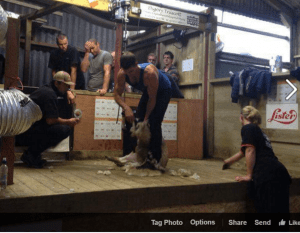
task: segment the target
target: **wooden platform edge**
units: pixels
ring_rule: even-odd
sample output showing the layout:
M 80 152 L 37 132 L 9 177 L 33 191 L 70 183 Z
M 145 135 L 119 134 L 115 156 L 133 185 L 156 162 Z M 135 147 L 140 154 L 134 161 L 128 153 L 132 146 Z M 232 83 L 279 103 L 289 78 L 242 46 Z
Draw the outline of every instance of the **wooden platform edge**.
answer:
M 232 202 L 245 200 L 246 194 L 247 184 L 243 183 L 221 183 L 219 184 L 206 184 L 181 186 L 145 188 L 89 192 L 64 194 L 58 195 L 31 197 L 27 197 L 0 199 L 0 213 L 114 213 L 122 211 L 138 210 L 142 209 L 173 206 L 199 204 L 218 202 Z
M 232 183 L 209 184 L 192 185 L 169 187 L 142 188 L 91 192 L 75 193 L 33 197 L 27 197 L 0 199 L 0 213 L 117 213 L 123 211 L 142 210 L 151 208 L 166 207 L 185 205 L 194 205 L 221 202 L 232 202 L 245 201 L 247 193 L 247 184 L 243 183 L 231 182 Z M 290 192 L 290 196 L 300 196 L 300 178 L 294 178 L 291 185 Z

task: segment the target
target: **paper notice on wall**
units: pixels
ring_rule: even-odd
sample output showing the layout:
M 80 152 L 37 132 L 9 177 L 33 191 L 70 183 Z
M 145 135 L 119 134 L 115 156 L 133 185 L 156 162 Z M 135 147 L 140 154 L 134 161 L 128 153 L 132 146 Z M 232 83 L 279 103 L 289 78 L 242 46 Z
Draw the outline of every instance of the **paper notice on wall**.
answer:
M 298 120 L 299 122 L 298 115 L 298 104 L 267 104 L 266 107 L 266 128 L 281 129 L 285 129 L 298 130 Z
M 166 111 L 162 125 L 162 134 L 164 139 L 167 140 L 177 140 L 177 112 L 178 104 L 175 102 L 170 102 Z
M 111 140 L 115 139 L 116 140 L 121 140 L 121 131 L 122 133 L 121 127 L 121 123 L 119 120 L 116 124 L 116 121 L 115 121 L 96 120 L 95 119 L 94 126 L 94 139 L 106 140 L 110 139 Z
M 167 108 L 166 112 L 164 116 L 164 119 L 162 120 L 167 121 L 177 121 L 177 103 L 175 104 L 170 103 Z
M 162 123 L 162 133 L 164 140 L 177 140 L 177 123 Z
M 267 103 L 270 104 L 277 104 L 284 103 L 291 104 L 295 104 L 297 99 L 297 92 L 288 100 L 286 100 L 286 98 L 293 90 L 291 86 L 285 81 L 278 81 L 273 83 L 272 84 L 271 88 L 271 92 L 268 96 Z M 297 87 L 296 82 L 296 80 L 291 80 L 292 84 Z
M 193 59 L 186 59 L 188 60 L 183 60 L 182 63 L 182 72 L 192 71 L 193 69 Z
M 95 103 L 95 110 L 94 133 L 94 139 L 107 140 L 121 140 L 122 132 L 121 128 L 122 126 L 121 122 L 122 120 L 121 111 L 118 111 L 118 106 L 114 100 L 113 98 L 96 98 Z M 119 119 L 118 121 L 117 123 L 117 119 Z
M 95 104 L 95 118 L 107 118 L 116 119 L 118 116 L 120 119 L 121 115 L 121 111 L 120 110 L 118 114 L 118 109 L 119 107 L 116 102 L 112 99 L 96 99 Z

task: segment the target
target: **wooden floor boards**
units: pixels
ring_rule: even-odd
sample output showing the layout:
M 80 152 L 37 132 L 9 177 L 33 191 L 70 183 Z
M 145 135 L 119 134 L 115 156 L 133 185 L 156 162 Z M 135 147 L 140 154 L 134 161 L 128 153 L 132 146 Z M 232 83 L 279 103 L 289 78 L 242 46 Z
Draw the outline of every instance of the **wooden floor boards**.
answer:
M 41 169 L 28 168 L 22 163 L 15 164 L 14 171 L 14 184 L 7 186 L 6 190 L 0 192 L 0 206 L 13 212 L 26 212 L 31 205 L 37 203 L 32 210 L 32 212 L 89 212 L 91 211 L 108 212 L 132 210 L 140 208 L 152 207 L 154 201 L 157 207 L 163 206 L 198 203 L 201 200 L 209 201 L 212 196 L 216 202 L 224 199 L 223 195 L 227 195 L 231 201 L 237 199 L 241 200 L 246 193 L 246 185 L 235 182 L 235 176 L 246 174 L 245 167 L 237 165 L 227 170 L 222 170 L 222 161 L 218 160 L 199 160 L 179 159 L 173 158 L 169 160 L 167 168 L 171 170 L 186 169 L 190 170 L 192 174 L 196 173 L 201 179 L 193 179 L 189 177 L 172 176 L 168 171 L 160 176 L 148 177 L 129 176 L 122 169 L 115 167 L 112 162 L 105 160 L 81 160 L 65 161 L 48 163 L 45 168 Z M 300 178 L 300 173 L 293 168 L 290 173 L 295 178 Z M 99 174 L 101 171 L 111 171 L 110 175 Z M 165 200 L 161 200 L 162 196 Z M 135 203 L 130 200 L 135 200 Z

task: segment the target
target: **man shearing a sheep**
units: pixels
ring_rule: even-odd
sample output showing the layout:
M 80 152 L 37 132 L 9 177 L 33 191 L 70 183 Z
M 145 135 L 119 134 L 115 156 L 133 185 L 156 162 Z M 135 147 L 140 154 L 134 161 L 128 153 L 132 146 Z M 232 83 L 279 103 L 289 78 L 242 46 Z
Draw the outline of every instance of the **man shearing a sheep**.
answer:
M 168 77 L 160 71 L 152 64 L 146 63 L 139 65 L 134 54 L 130 52 L 126 52 L 121 56 L 120 65 L 121 63 L 121 68 L 118 73 L 114 93 L 115 100 L 123 109 L 126 121 L 133 123 L 135 119 L 133 111 L 125 102 L 121 96 L 125 88 L 125 83 L 126 83 L 143 92 L 139 102 L 136 114 L 139 122 L 143 122 L 144 125 L 149 123 L 150 127 L 151 137 L 150 141 L 148 159 L 146 163 L 139 167 L 140 168 L 156 169 L 151 161 L 155 160 L 159 164 L 162 154 L 161 145 L 162 147 L 162 122 L 172 94 L 172 88 Z

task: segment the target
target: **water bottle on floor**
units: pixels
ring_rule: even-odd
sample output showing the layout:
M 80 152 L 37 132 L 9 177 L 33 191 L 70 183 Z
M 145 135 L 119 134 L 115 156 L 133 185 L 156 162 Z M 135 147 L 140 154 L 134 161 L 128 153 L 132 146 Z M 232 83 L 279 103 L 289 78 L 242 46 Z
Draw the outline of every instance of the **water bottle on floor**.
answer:
M 7 178 L 8 170 L 6 158 L 4 157 L 2 161 L 2 165 L 0 167 L 0 178 L 1 190 L 6 189 L 7 185 Z

